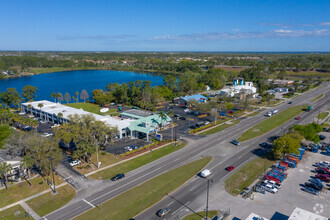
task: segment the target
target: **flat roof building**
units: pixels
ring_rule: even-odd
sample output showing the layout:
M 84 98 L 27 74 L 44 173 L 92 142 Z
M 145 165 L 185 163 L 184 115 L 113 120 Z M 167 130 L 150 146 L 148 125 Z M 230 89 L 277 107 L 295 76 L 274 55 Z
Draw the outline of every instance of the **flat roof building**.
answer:
M 126 135 L 126 130 L 132 120 L 128 119 L 119 119 L 109 116 L 104 116 L 85 111 L 82 109 L 78 109 L 63 105 L 59 103 L 56 103 L 45 100 L 41 100 L 43 101 L 38 101 L 23 103 L 21 105 L 22 110 L 26 112 L 42 118 L 47 121 L 51 121 L 55 123 L 63 123 L 69 121 L 69 116 L 72 115 L 72 116 L 76 114 L 81 116 L 82 115 L 93 115 L 96 120 L 101 121 L 108 125 L 113 127 L 117 127 L 119 134 L 119 139 Z M 59 117 L 59 113 L 61 113 L 63 117 Z M 39 103 L 43 105 L 42 107 L 39 107 Z

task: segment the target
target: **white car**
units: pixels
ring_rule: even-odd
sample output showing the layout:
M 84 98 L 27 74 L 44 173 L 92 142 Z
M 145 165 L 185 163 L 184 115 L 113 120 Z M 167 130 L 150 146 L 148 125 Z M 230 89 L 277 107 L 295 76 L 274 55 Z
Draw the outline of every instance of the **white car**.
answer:
M 205 178 L 211 174 L 211 171 L 207 169 L 203 170 L 200 174 L 201 177 Z
M 206 124 L 204 125 L 207 125 L 211 122 L 208 121 L 203 122 Z
M 71 167 L 81 164 L 81 161 L 80 160 L 76 160 L 71 162 L 70 161 L 70 166 L 73 166 Z
M 278 192 L 278 189 L 273 186 L 274 185 L 268 184 L 265 186 L 265 190 L 274 194 Z
M 317 165 L 317 166 L 326 168 L 330 168 L 330 162 L 326 161 L 321 161 L 315 165 Z
M 187 108 L 188 109 L 184 109 L 184 112 L 188 113 L 188 112 L 192 111 L 191 110 Z
M 276 181 L 269 180 L 265 180 L 264 183 L 265 185 L 269 184 L 278 189 L 282 188 L 281 187 L 281 184 L 279 183 L 274 182 Z
M 123 148 L 128 151 L 132 151 L 133 150 L 130 146 L 127 146 Z

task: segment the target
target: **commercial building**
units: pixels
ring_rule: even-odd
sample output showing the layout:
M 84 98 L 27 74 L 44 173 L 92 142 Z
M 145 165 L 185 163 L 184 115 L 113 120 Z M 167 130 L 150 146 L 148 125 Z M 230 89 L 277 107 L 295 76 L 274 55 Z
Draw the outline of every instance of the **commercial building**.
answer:
M 208 99 L 208 98 L 202 95 L 198 94 L 194 95 L 182 97 L 179 97 L 174 99 L 174 102 L 179 105 L 183 105 L 183 106 L 187 105 L 189 101 L 195 101 L 199 103 L 205 103 Z
M 64 123 L 69 121 L 69 116 L 72 115 L 72 116 L 76 114 L 81 116 L 82 115 L 93 115 L 96 120 L 102 121 L 106 124 L 113 127 L 117 127 L 119 134 L 119 138 L 127 136 L 127 128 L 132 120 L 128 119 L 120 119 L 109 116 L 104 116 L 88 112 L 81 109 L 78 109 L 63 105 L 59 103 L 56 103 L 45 100 L 38 101 L 32 102 L 22 103 L 21 107 L 23 111 L 32 114 L 45 120 L 46 121 L 50 121 L 56 123 Z
M 253 82 L 245 82 L 244 84 L 244 79 L 242 78 L 235 78 L 233 82 L 233 86 L 220 90 L 220 94 L 225 94 L 232 97 L 238 94 L 242 93 L 251 95 L 256 94 L 257 89 L 254 87 Z
M 81 109 L 78 109 L 45 100 L 39 101 L 24 103 L 21 104 L 22 111 L 32 114 L 45 120 L 46 121 L 50 121 L 54 123 L 64 123 L 69 121 L 69 116 L 72 115 L 72 116 L 76 114 L 80 116 L 83 115 L 92 115 L 96 120 L 101 121 L 108 125 L 113 127 L 117 127 L 119 134 L 119 138 L 127 137 L 134 138 L 139 138 L 146 137 L 147 141 L 149 140 L 149 135 L 154 132 L 157 133 L 157 130 L 167 128 L 170 123 L 171 125 L 171 118 L 165 114 L 161 118 L 161 115 L 152 113 L 151 112 L 134 109 L 129 110 L 121 113 L 121 116 L 119 117 L 104 116 L 88 112 Z

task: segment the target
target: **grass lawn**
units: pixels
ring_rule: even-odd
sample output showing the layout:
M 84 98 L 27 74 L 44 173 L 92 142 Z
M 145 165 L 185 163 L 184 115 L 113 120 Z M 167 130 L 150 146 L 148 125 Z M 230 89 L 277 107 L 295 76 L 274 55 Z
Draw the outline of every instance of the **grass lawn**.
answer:
M 87 163 L 83 163 L 79 165 L 74 167 L 77 171 L 83 174 L 85 174 L 93 171 L 96 170 L 97 161 L 96 154 L 93 154 L 91 158 L 91 160 L 94 164 L 95 165 L 91 165 Z M 103 167 L 121 161 L 120 159 L 116 158 L 116 156 L 112 154 L 102 151 L 103 152 L 99 153 L 99 160 L 102 164 Z
M 317 118 L 322 120 L 326 118 L 329 114 L 329 112 L 323 112 L 319 114 Z
M 263 158 L 256 158 L 242 167 L 232 175 L 228 178 L 225 181 L 225 188 L 227 192 L 235 196 L 237 195 L 252 184 L 252 183 L 274 163 L 274 161 Z
M 238 138 L 239 143 L 240 142 L 245 141 L 259 136 L 264 134 L 279 126 L 294 117 L 302 112 L 304 108 L 308 107 L 306 106 L 295 106 L 278 113 L 266 120 L 261 122 L 255 126 L 249 129 Z
M 67 105 L 67 106 L 75 108 L 80 109 L 80 108 L 86 111 L 97 114 L 102 115 L 102 113 L 100 111 L 101 107 L 98 107 L 100 106 L 92 103 L 85 103 L 81 102 L 83 103 L 71 103 L 65 104 L 63 105 Z
M 204 132 L 197 134 L 200 135 L 210 135 L 221 131 L 238 123 L 239 123 L 239 120 L 238 120 L 231 121 L 231 124 L 226 124 L 229 122 L 226 122 L 226 123 L 211 129 Z
M 89 178 L 96 179 L 107 179 L 111 178 L 117 174 L 120 173 L 126 173 L 130 171 L 140 167 L 153 161 L 171 153 L 182 148 L 185 144 L 184 143 L 176 146 L 173 144 L 171 144 L 161 148 L 140 156 L 117 165 L 101 171 L 91 175 Z
M 325 94 L 320 94 L 320 95 L 312 99 L 313 102 L 319 100 L 317 99 L 321 99 L 324 95 Z
M 156 203 L 164 197 L 166 193 L 170 193 L 179 187 L 195 175 L 211 161 L 211 157 L 206 157 L 175 169 L 160 175 L 140 185 L 121 194 L 114 198 L 103 203 L 101 207 L 94 208 L 75 218 L 80 220 L 87 219 L 85 220 L 96 219 L 111 219 L 115 220 L 120 219 L 129 219 Z
M 26 211 L 19 205 L 17 205 L 10 208 L 0 212 L 0 219 L 3 220 L 17 220 L 26 219 L 25 215 L 26 213 Z
M 33 199 L 26 202 L 39 216 L 44 216 L 49 213 L 63 206 L 73 199 L 76 193 L 74 189 L 69 185 L 68 184 L 64 186 L 56 189 L 57 193 L 57 194 L 53 195 L 52 192 L 47 193 L 43 195 L 37 197 Z
M 8 190 L 4 189 L 0 190 L 0 207 L 3 207 L 28 197 L 45 190 L 50 189 L 49 185 L 45 182 L 44 183 L 43 179 L 39 176 L 29 180 L 32 184 L 31 188 L 28 183 L 25 181 L 18 184 L 13 185 L 8 188 Z M 63 180 L 59 181 L 58 182 L 59 176 L 56 176 L 56 180 L 55 181 L 57 185 L 63 182 Z
M 261 112 L 258 111 L 256 111 L 251 113 L 247 115 L 245 116 L 247 117 L 251 117 L 259 114 Z
M 200 220 L 205 217 L 205 213 L 206 215 L 205 211 L 201 211 L 203 212 L 198 212 L 197 214 L 195 213 L 187 216 L 182 219 L 184 220 Z M 210 210 L 212 211 L 208 211 L 208 217 L 212 219 L 213 217 L 217 215 L 218 211 L 214 210 Z

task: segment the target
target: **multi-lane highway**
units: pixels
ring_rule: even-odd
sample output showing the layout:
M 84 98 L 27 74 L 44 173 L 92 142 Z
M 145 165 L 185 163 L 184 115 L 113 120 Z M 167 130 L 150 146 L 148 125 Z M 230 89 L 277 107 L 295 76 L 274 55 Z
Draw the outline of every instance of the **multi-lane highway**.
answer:
M 114 183 L 110 181 L 106 180 L 88 188 L 83 192 L 78 192 L 77 196 L 74 200 L 64 207 L 46 216 L 46 219 L 70 219 L 118 195 L 123 192 L 156 176 L 167 171 L 201 157 L 201 155 L 206 155 L 211 148 L 220 147 L 222 143 L 237 137 L 246 130 L 264 120 L 264 112 L 256 116 L 242 120 L 240 123 L 225 130 L 217 134 L 212 135 L 196 140 L 189 142 L 185 148 L 166 156 L 126 174 L 126 178 Z M 244 144 L 229 156 L 216 158 L 208 166 L 217 171 L 213 173 L 213 181 L 218 181 L 227 174 L 223 169 L 226 164 L 238 166 L 253 157 L 256 152 L 254 151 L 261 138 L 257 138 Z M 189 183 L 179 189 L 175 195 L 175 198 L 180 198 L 180 201 L 189 201 L 196 196 L 205 190 L 205 185 L 201 179 L 194 178 Z M 294 105 L 309 104 L 311 99 L 321 93 L 329 93 L 329 86 L 327 85 L 311 91 L 293 100 L 293 105 L 283 104 L 276 107 L 280 112 Z M 171 207 L 172 210 L 178 210 L 182 207 L 181 203 L 170 201 L 166 198 L 137 217 L 137 219 L 155 219 L 155 210 L 160 207 L 167 206 L 172 202 Z M 317 111 L 317 107 L 323 105 L 328 101 L 327 96 L 313 104 L 314 108 L 313 111 Z M 288 128 L 294 121 L 290 121 L 283 126 Z M 302 113 L 303 119 L 310 113 Z M 279 127 L 276 131 L 281 130 Z

